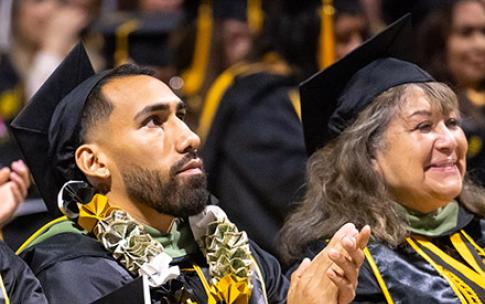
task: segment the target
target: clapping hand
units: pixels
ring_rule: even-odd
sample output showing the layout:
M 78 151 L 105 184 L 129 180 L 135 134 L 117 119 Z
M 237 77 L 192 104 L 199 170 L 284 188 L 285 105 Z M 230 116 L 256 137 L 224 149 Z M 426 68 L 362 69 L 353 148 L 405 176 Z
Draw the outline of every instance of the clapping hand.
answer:
M 0 225 L 2 225 L 9 220 L 14 213 L 19 204 L 24 200 L 27 195 L 30 184 L 30 174 L 28 168 L 21 159 L 11 164 L 11 168 L 7 167 L 0 168 Z
M 325 248 L 312 260 L 305 258 L 291 277 L 291 283 L 288 295 L 288 304 L 309 303 L 348 303 L 352 301 L 355 295 L 359 270 L 365 258 L 363 251 L 370 237 L 370 229 L 367 225 L 359 232 L 354 225 L 349 223 L 343 226 L 338 230 Z

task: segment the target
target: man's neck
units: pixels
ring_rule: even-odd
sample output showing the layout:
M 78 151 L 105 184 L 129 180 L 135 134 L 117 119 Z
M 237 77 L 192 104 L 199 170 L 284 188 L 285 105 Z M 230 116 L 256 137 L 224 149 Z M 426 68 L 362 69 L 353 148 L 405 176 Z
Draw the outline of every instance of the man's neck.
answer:
M 154 209 L 144 204 L 139 203 L 131 201 L 126 195 L 118 195 L 110 191 L 107 195 L 109 204 L 113 207 L 119 208 L 127 212 L 131 216 L 138 222 L 152 227 L 162 232 L 168 232 L 175 217 L 160 213 Z

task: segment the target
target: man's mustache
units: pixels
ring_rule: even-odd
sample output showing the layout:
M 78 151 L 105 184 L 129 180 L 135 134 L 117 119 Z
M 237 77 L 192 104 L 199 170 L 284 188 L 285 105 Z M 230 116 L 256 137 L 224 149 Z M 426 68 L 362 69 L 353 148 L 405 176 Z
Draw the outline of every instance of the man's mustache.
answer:
M 199 151 L 195 149 L 186 153 L 182 159 L 177 162 L 171 167 L 170 172 L 170 177 L 174 178 L 178 172 L 182 170 L 187 163 L 194 159 L 200 158 L 199 157 L 198 152 Z

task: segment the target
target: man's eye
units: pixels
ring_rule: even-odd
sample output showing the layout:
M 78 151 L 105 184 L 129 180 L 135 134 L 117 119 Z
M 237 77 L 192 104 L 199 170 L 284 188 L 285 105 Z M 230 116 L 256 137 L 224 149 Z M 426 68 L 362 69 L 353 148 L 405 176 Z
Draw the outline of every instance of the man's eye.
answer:
M 162 123 L 161 119 L 157 116 L 151 116 L 147 118 L 144 123 L 144 126 L 151 127 L 159 127 Z
M 186 113 L 185 111 L 180 111 L 177 113 L 177 117 L 183 121 L 185 119 Z

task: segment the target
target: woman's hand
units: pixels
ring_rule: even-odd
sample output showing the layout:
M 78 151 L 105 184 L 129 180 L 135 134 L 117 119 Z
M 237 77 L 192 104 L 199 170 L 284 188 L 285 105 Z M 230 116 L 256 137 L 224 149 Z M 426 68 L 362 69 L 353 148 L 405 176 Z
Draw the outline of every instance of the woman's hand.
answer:
M 346 224 L 337 231 L 327 246 L 311 261 L 306 258 L 292 275 L 290 287 L 288 294 L 288 304 L 313 303 L 348 303 L 352 301 L 355 296 L 359 269 L 364 260 L 364 256 L 363 249 L 367 244 L 370 234 L 370 229 L 367 225 L 359 232 L 353 224 Z

